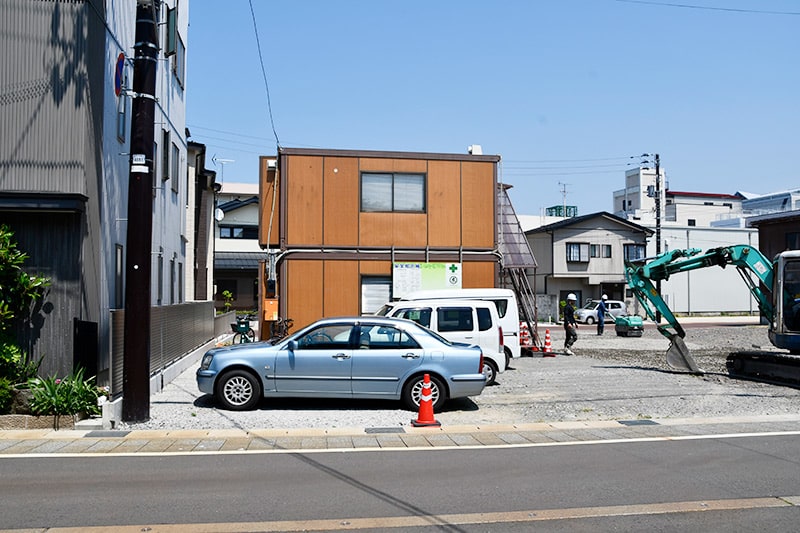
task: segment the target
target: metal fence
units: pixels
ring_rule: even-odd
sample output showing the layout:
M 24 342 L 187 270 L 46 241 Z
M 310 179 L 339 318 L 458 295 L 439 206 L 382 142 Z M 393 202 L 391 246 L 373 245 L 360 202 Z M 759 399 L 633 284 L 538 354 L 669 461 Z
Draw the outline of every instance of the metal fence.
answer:
M 196 348 L 214 338 L 226 329 L 230 329 L 229 322 L 231 318 L 226 314 L 216 318 L 212 301 L 206 302 L 195 302 L 166 306 L 151 307 L 150 339 L 150 376 L 154 375 Z M 111 367 L 112 371 L 111 392 L 114 397 L 121 395 L 123 391 L 124 325 L 124 310 L 113 310 L 111 314 Z

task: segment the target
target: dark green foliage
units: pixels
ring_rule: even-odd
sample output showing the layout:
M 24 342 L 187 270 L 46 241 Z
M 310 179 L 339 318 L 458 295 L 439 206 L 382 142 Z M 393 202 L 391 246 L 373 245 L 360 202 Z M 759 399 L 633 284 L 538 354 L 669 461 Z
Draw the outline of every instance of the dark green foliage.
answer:
M 13 384 L 7 379 L 0 376 L 0 415 L 10 413 L 13 397 Z

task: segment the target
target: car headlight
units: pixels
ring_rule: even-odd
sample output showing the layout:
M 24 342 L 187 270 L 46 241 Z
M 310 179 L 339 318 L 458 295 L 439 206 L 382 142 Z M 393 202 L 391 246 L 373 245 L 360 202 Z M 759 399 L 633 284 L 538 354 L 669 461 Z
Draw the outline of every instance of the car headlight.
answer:
M 210 366 L 213 359 L 213 354 L 209 353 L 206 353 L 203 357 L 200 368 L 202 370 L 207 370 Z

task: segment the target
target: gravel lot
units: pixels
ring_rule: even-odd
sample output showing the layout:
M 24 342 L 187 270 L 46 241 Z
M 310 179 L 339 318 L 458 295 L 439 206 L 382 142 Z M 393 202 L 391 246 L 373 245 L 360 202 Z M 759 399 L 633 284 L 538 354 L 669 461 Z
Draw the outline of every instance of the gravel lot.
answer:
M 727 378 L 725 359 L 731 350 L 771 348 L 765 326 L 750 325 L 693 328 L 687 330 L 686 342 L 699 366 L 708 373 L 702 377 L 669 369 L 664 354 L 670 343 L 649 325 L 641 338 L 616 337 L 612 325 L 602 337 L 596 336 L 594 327 L 580 326 L 578 342 L 573 347 L 576 356 L 526 357 L 512 361 L 512 368 L 499 375 L 497 385 L 486 388 L 480 396 L 451 402 L 435 415 L 442 424 L 478 426 L 560 421 L 653 419 L 794 414 L 800 413 L 800 389 Z M 212 399 L 196 390 L 193 366 L 152 398 L 149 422 L 123 426 L 130 429 L 319 428 L 388 428 L 407 425 L 417 414 L 401 408 L 399 402 L 283 399 L 263 401 L 257 410 L 249 412 L 234 412 L 218 409 Z M 554 350 L 558 352 L 563 346 L 563 328 L 549 325 Z M 540 334 L 544 336 L 546 326 L 540 326 Z

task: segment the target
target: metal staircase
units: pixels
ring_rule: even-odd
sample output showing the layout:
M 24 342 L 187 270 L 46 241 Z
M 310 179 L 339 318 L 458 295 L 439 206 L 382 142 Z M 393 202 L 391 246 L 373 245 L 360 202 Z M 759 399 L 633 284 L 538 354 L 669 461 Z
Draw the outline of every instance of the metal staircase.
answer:
M 534 347 L 541 348 L 538 332 L 538 314 L 535 293 L 529 282 L 526 270 L 537 268 L 537 263 L 517 217 L 507 191 L 512 186 L 500 183 L 497 190 L 498 218 L 498 248 L 502 256 L 501 273 L 501 281 L 504 287 L 510 287 L 515 292 L 518 302 L 521 320 L 526 324 L 531 335 Z

